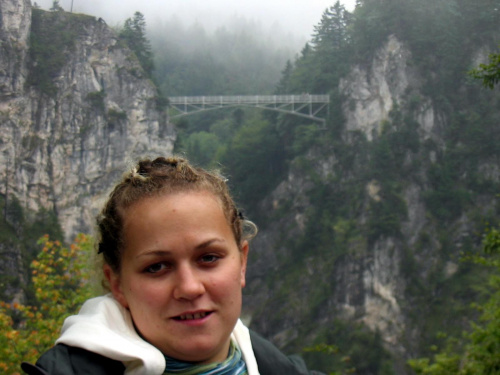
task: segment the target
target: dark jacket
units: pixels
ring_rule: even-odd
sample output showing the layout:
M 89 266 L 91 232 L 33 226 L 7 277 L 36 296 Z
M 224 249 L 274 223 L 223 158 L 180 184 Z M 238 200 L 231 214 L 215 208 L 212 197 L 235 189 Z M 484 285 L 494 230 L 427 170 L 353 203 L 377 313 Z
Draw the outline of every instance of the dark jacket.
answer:
M 114 360 L 86 350 L 61 344 L 58 344 L 41 356 L 35 365 L 24 363 L 21 366 L 25 373 L 31 375 L 102 375 L 123 374 L 125 368 L 122 362 Z M 252 346 L 257 362 L 260 374 L 263 375 L 321 375 L 321 373 L 313 371 L 308 371 L 303 361 L 298 357 L 287 357 L 282 353 L 271 343 L 252 331 L 250 331 Z

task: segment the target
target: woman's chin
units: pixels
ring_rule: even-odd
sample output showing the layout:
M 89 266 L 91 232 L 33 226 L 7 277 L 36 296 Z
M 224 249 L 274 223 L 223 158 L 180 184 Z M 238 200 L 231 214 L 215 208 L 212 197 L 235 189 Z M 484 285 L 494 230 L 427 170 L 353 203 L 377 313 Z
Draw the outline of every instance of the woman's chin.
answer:
M 184 349 L 181 345 L 177 346 L 175 352 L 163 353 L 168 356 L 175 359 L 187 362 L 192 362 L 202 364 L 221 362 L 226 359 L 229 351 L 229 339 L 228 342 L 221 346 L 214 345 L 213 343 L 197 342 L 189 341 Z

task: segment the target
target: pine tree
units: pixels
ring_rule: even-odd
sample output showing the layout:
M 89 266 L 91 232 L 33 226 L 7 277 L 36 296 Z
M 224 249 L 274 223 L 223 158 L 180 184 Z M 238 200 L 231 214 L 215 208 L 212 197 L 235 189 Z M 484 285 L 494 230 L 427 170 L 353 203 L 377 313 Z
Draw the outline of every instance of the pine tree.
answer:
M 348 26 L 350 22 L 351 15 L 338 0 L 334 5 L 324 11 L 321 21 L 315 28 L 312 44 L 317 49 L 325 48 L 337 50 L 343 48 L 349 41 Z
M 488 88 L 493 89 L 495 85 L 500 82 L 500 53 L 493 53 L 489 55 L 489 64 L 482 64 L 477 68 L 472 70 L 469 74 L 474 78 L 482 80 L 483 85 Z
M 281 78 L 277 85 L 276 90 L 275 89 L 276 94 L 289 94 L 290 92 L 290 77 L 293 71 L 293 65 L 290 60 L 287 60 L 287 62 L 285 68 L 282 72 L 281 74 L 282 74 Z
M 150 43 L 146 36 L 146 23 L 144 15 L 139 12 L 135 12 L 134 17 L 126 20 L 123 28 L 119 35 L 121 39 L 125 41 L 128 46 L 136 55 L 142 67 L 148 76 L 150 77 L 154 68 L 153 54 Z
M 312 43 L 315 52 L 315 62 L 321 74 L 320 78 L 315 81 L 313 89 L 316 92 L 327 92 L 329 87 L 334 87 L 339 77 L 341 76 L 348 65 L 348 50 L 351 42 L 349 28 L 352 21 L 352 16 L 338 0 L 334 5 L 326 9 L 323 14 L 320 22 L 315 28 Z
M 58 0 L 54 0 L 51 9 L 50 7 L 50 11 L 63 11 L 63 9 L 60 5 Z

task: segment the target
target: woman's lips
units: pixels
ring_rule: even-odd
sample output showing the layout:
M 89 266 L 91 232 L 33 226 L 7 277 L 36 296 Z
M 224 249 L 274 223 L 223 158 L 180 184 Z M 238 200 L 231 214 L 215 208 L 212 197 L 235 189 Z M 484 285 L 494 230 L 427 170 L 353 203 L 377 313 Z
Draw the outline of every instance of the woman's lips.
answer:
M 179 321 L 186 321 L 184 322 L 197 321 L 202 320 L 212 314 L 212 312 L 210 311 L 198 311 L 196 312 L 187 312 L 174 317 L 173 318 L 174 320 Z

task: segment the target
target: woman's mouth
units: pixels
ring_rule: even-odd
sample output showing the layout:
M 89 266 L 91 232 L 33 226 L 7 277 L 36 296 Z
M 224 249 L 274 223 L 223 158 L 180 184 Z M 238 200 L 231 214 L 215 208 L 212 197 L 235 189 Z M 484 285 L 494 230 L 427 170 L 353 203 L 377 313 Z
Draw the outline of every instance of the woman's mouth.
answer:
M 188 313 L 177 316 L 172 319 L 176 320 L 180 320 L 183 321 L 188 320 L 186 321 L 193 320 L 202 319 L 211 314 L 211 312 L 197 312 L 195 313 Z

